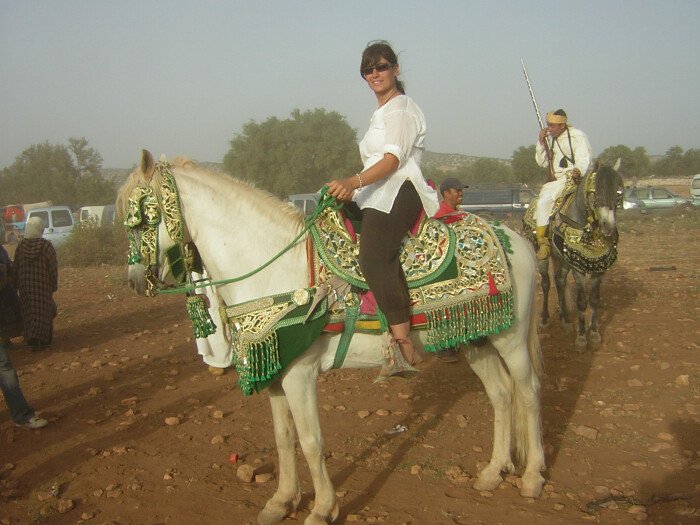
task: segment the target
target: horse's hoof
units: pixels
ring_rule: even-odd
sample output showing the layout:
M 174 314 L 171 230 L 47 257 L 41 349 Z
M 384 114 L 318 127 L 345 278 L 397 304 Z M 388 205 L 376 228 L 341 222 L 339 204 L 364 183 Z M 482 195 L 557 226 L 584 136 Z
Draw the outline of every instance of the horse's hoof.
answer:
M 587 348 L 587 341 L 584 335 L 578 335 L 575 341 L 575 350 L 581 353 L 586 352 Z
M 225 368 L 216 367 L 212 366 L 209 366 L 208 369 L 209 373 L 214 376 L 221 376 L 225 374 Z
M 526 472 L 522 477 L 522 485 L 520 491 L 521 497 L 536 498 L 540 496 L 545 481 L 539 472 Z
M 279 509 L 274 510 L 268 509 L 268 504 L 258 515 L 257 518 L 257 525 L 274 525 L 279 523 L 287 517 L 287 513 L 284 511 L 280 512 Z
M 477 478 L 473 485 L 473 489 L 480 491 L 490 491 L 495 490 L 499 486 L 503 479 L 499 474 L 493 475 L 486 473 L 482 471 Z
M 602 339 L 598 331 L 591 331 L 589 335 L 589 342 L 592 347 L 598 347 L 601 343 Z
M 294 501 L 281 503 L 273 499 L 269 499 L 262 511 L 258 514 L 257 519 L 258 525 L 273 525 L 279 523 L 295 512 L 297 506 L 300 500 L 300 494 Z
M 561 320 L 561 324 L 562 328 L 566 334 L 569 334 L 573 332 L 573 323 Z
M 545 328 L 549 326 L 549 319 L 540 319 L 538 324 L 540 328 Z
M 327 525 L 334 522 L 337 518 L 339 514 L 339 508 L 337 502 L 334 505 L 334 507 L 327 518 L 324 517 L 312 511 L 312 513 L 308 516 L 304 522 L 304 525 Z

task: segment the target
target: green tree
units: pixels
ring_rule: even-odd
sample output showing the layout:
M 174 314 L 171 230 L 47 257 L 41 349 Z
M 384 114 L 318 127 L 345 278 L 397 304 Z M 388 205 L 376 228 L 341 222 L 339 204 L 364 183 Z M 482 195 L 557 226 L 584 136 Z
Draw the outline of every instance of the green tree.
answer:
M 676 177 L 691 174 L 689 173 L 683 173 L 684 169 L 684 158 L 683 149 L 679 146 L 674 146 L 668 149 L 663 157 L 655 162 L 653 166 L 653 169 L 656 174 L 662 177 Z
M 651 163 L 644 147 L 638 147 L 632 150 L 626 145 L 618 145 L 609 147 L 602 152 L 598 158 L 603 165 L 614 166 L 618 159 L 620 159 L 620 165 L 619 172 L 625 179 L 640 179 L 647 178 L 651 173 Z
M 237 177 L 253 181 L 256 185 L 281 197 L 291 194 L 316 191 L 324 184 L 334 179 L 346 177 L 359 171 L 361 167 L 356 141 L 356 133 L 339 113 L 318 109 L 302 112 L 296 108 L 291 114 L 291 118 L 284 120 L 272 117 L 262 123 L 250 122 L 244 125 L 242 131 L 231 140 L 231 148 L 223 160 L 224 170 Z
M 73 155 L 78 175 L 82 177 L 90 175 L 96 175 L 100 176 L 103 160 L 100 154 L 92 148 L 89 148 L 87 139 L 83 138 L 68 138 L 68 148 Z
M 535 144 L 528 146 L 522 146 L 512 153 L 511 166 L 513 178 L 516 182 L 533 185 L 540 185 L 547 181 L 548 170 L 538 165 L 535 159 Z
M 70 139 L 74 141 L 72 145 L 83 156 L 80 161 L 83 168 L 82 176 L 68 146 L 55 145 L 48 142 L 32 145 L 19 154 L 12 165 L 4 169 L 0 175 L 0 195 L 3 203 L 27 203 L 43 201 L 51 201 L 57 204 L 65 204 L 75 209 L 84 204 L 102 204 L 112 202 L 116 194 L 114 182 L 103 179 L 99 173 L 101 158 L 100 154 L 87 147 L 87 142 L 83 139 Z
M 695 148 L 691 148 L 685 152 L 684 157 L 684 169 L 687 175 L 694 175 L 700 173 L 700 149 Z

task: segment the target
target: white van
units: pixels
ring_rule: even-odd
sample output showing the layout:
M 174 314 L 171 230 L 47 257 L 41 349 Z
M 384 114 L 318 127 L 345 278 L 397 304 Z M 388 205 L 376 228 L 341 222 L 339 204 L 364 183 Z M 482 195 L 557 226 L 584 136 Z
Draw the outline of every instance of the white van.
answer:
M 111 224 L 113 224 L 115 219 L 115 205 L 104 205 L 102 206 L 84 206 L 79 209 L 78 214 L 78 221 L 81 223 L 91 223 L 97 226 Z
M 49 207 L 32 209 L 27 213 L 26 218 L 28 220 L 33 217 L 39 217 L 42 219 L 44 226 L 43 238 L 48 239 L 55 247 L 65 242 L 73 230 L 74 223 L 70 208 L 66 206 L 51 206 Z
M 700 206 L 700 174 L 695 174 L 692 179 L 690 190 L 690 195 L 692 204 L 696 206 Z

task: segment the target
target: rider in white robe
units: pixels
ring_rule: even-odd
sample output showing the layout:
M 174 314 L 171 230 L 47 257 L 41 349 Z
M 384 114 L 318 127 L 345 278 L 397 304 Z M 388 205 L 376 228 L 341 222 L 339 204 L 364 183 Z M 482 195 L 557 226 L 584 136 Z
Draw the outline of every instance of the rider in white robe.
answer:
M 552 155 L 552 169 L 555 180 L 551 180 L 543 185 L 538 197 L 537 207 L 535 212 L 538 246 L 537 259 L 546 260 L 549 255 L 549 241 L 546 234 L 549 218 L 555 201 L 564 189 L 569 175 L 576 180 L 588 170 L 592 156 L 592 151 L 588 138 L 584 132 L 567 124 L 567 116 L 563 109 L 547 113 L 547 127 L 541 129 L 536 147 L 535 159 L 540 166 L 549 168 L 548 148 Z

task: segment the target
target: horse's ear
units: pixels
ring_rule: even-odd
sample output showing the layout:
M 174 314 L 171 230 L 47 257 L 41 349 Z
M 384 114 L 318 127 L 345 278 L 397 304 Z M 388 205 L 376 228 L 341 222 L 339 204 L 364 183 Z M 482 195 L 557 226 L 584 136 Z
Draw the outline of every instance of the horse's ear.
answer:
M 613 168 L 615 171 L 619 171 L 621 165 L 621 161 L 622 161 L 621 157 L 618 157 L 614 165 L 613 164 Z
M 154 160 L 152 155 L 147 149 L 142 149 L 141 163 L 140 167 L 143 174 L 145 175 L 146 179 L 150 179 L 152 177 L 154 170 Z

